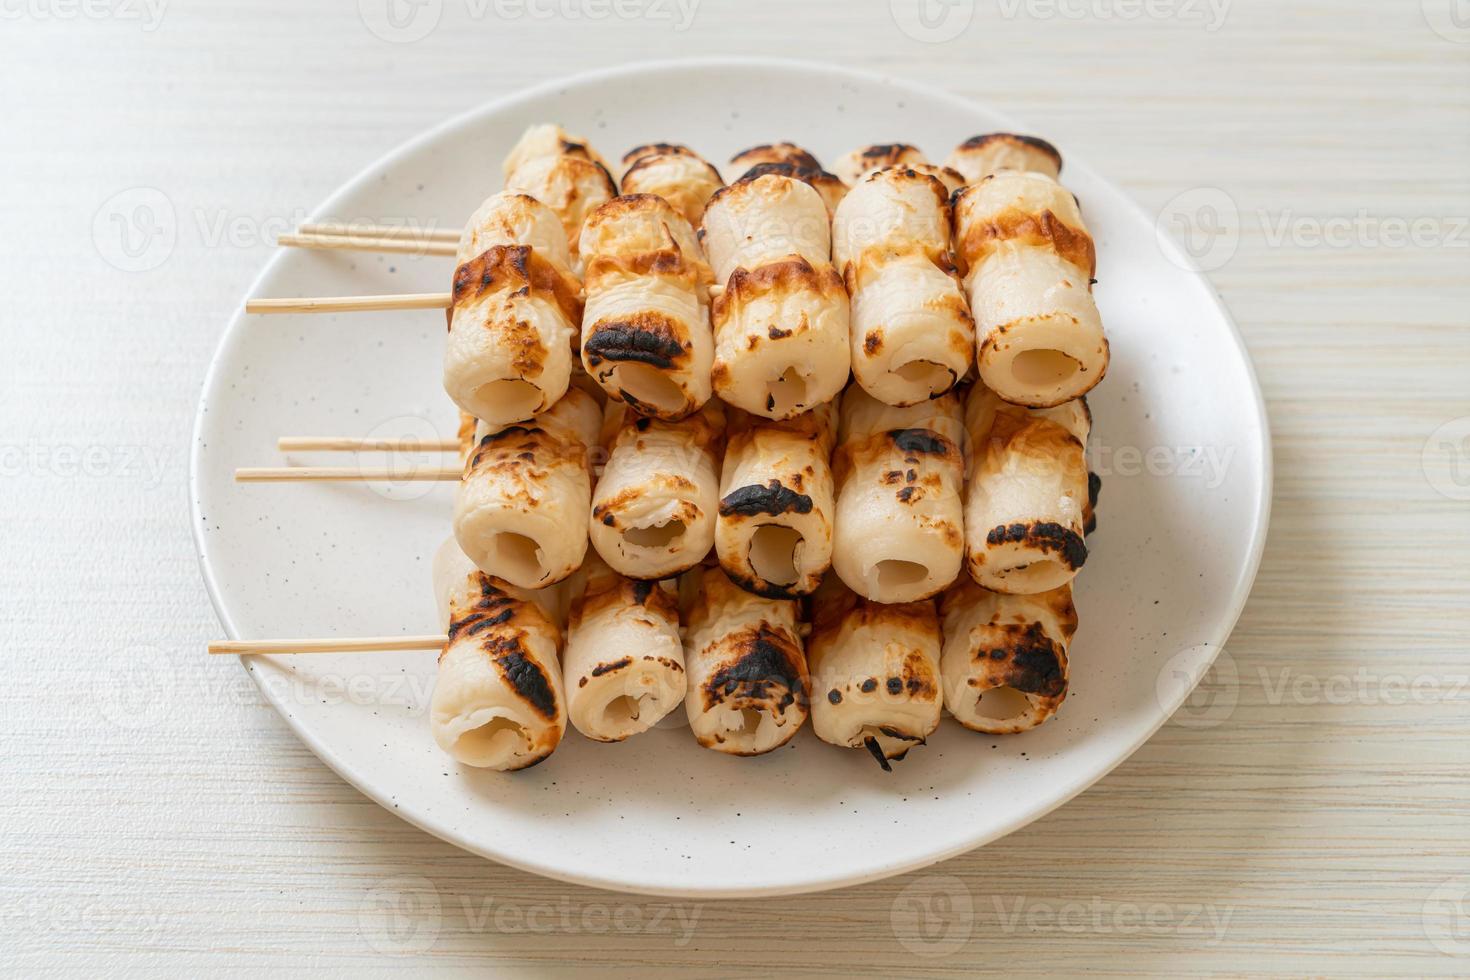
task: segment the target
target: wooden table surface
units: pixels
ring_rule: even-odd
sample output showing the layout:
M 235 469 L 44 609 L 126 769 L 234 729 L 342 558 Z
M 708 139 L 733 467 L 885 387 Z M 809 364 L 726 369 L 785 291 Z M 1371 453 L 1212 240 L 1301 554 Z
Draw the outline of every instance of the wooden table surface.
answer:
M 0 964 L 19 971 L 175 973 L 437 968 L 446 972 L 812 974 L 1130 973 L 1470 974 L 1470 124 L 1470 14 L 1462 0 L 933 0 L 924 20 L 912 1 L 754 3 L 729 0 L 441 0 L 320 3 L 163 0 L 12 0 L 1 5 L 0 337 L 0 635 L 4 745 L 0 755 Z M 301 745 L 232 660 L 205 661 L 203 643 L 221 633 L 197 573 L 187 514 L 187 458 L 193 409 L 214 344 L 280 231 L 379 154 L 432 123 L 505 92 L 558 75 L 642 58 L 743 53 L 814 57 L 929 82 L 999 107 L 1106 173 L 1167 222 L 1192 214 L 1215 281 L 1248 340 L 1269 405 L 1277 462 L 1273 526 L 1254 592 L 1219 669 L 1176 721 L 1079 799 L 1001 842 L 922 872 L 829 894 L 754 902 L 642 901 L 540 879 L 472 857 L 411 827 L 344 784 Z

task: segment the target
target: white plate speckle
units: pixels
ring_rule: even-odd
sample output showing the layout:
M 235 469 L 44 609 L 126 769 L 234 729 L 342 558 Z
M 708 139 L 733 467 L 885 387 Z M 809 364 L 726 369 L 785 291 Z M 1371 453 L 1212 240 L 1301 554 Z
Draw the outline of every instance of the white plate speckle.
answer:
M 681 720 L 620 745 L 593 744 L 572 731 L 547 763 L 515 775 L 461 769 L 432 743 L 425 714 L 434 674 L 433 653 L 255 657 L 246 667 L 302 739 L 335 771 L 393 812 L 466 850 L 562 880 L 649 894 L 708 897 L 790 893 L 858 883 L 914 869 L 999 838 L 1071 798 L 1126 758 L 1182 703 L 1229 633 L 1250 589 L 1266 534 L 1271 465 L 1264 409 L 1242 341 L 1211 288 L 1118 190 L 1067 155 L 1063 180 L 1078 196 L 1099 252 L 1097 295 L 1113 349 L 1109 377 L 1089 398 L 1095 421 L 1089 456 L 1103 477 L 1098 526 L 1075 595 L 1082 625 L 1071 648 L 1071 693 L 1055 721 L 1020 737 L 970 734 L 948 719 L 934 738 L 885 775 L 865 753 L 824 746 L 806 728 L 790 746 L 758 759 L 734 759 L 697 747 Z M 444 314 L 431 312 L 235 317 L 216 354 L 199 408 L 192 468 L 195 531 L 206 584 L 231 638 L 434 633 L 436 620 L 429 583 L 430 555 L 449 531 L 450 485 L 234 484 L 235 466 L 278 464 L 274 439 L 285 434 L 453 436 L 457 416 L 439 384 Z M 500 159 L 528 123 L 553 120 L 586 137 L 610 158 L 641 142 L 682 141 L 718 164 L 751 144 L 789 138 L 810 148 L 829 166 L 846 150 L 873 142 L 910 141 L 940 160 L 958 140 L 982 131 L 1029 131 L 979 106 L 934 90 L 828 66 L 742 58 L 638 65 L 544 85 L 438 126 L 354 178 L 317 212 L 323 218 L 426 223 L 453 230 L 500 182 Z M 250 292 L 255 297 L 446 291 L 452 259 L 281 250 Z M 351 465 L 353 457 L 303 454 L 296 461 Z

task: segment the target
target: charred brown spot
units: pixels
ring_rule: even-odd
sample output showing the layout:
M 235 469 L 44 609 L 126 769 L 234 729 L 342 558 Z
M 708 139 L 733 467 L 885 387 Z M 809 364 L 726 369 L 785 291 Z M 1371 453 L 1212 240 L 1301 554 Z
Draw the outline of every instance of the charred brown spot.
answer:
M 580 322 L 583 306 L 576 284 L 529 245 L 502 245 L 493 246 L 456 269 L 452 287 L 452 305 L 456 307 L 490 293 L 505 291 L 524 295 L 539 294 L 551 299 L 574 324 Z
M 670 369 L 685 352 L 682 342 L 678 339 L 673 326 L 660 314 L 648 312 L 624 320 L 598 321 L 583 345 L 589 365 L 595 367 L 604 361 L 644 363 L 661 369 Z
M 632 588 L 632 593 L 633 601 L 639 605 L 643 605 L 646 601 L 653 590 L 656 586 L 656 582 L 649 580 L 638 580 L 633 583 Z
M 838 689 L 834 688 L 829 691 L 827 696 L 830 703 L 835 705 L 841 703 L 843 699 L 841 693 Z
M 1022 627 L 1013 627 L 1008 629 L 1014 636 L 1009 654 L 1009 662 L 1004 670 L 1004 682 L 1019 691 L 1046 697 L 1057 697 L 1066 690 L 1066 681 L 1062 664 L 1064 653 L 1036 622 Z
M 999 132 L 972 136 L 959 145 L 962 150 L 974 150 L 981 149 L 993 142 L 1020 144 L 1039 151 L 1052 159 L 1060 170 L 1062 163 L 1061 155 L 1054 145 L 1043 139 L 1024 135 Z
M 861 691 L 865 693 L 870 693 L 876 689 L 877 685 L 877 680 L 874 678 L 868 678 L 860 686 Z
M 864 352 L 869 356 L 874 356 L 879 353 L 882 348 L 883 340 L 881 331 L 877 330 L 872 330 L 867 333 L 864 338 L 863 347 Z
M 768 337 L 773 340 L 777 340 L 786 338 L 792 336 L 793 331 L 788 329 L 782 329 L 773 324 L 768 327 Z
M 916 486 L 906 486 L 898 491 L 897 498 L 901 503 L 909 503 L 913 499 L 915 495 L 921 492 L 920 488 Z
M 645 157 L 654 156 L 681 155 L 695 156 L 686 146 L 680 144 L 661 142 L 638 145 L 625 153 L 620 160 L 625 163 L 635 162 Z
M 809 166 L 788 162 L 772 161 L 759 163 L 749 168 L 735 183 L 740 184 L 748 183 L 768 175 L 782 176 L 802 182 L 815 187 L 821 184 L 828 184 L 841 181 L 835 175 L 824 170 L 818 165 Z
M 950 442 L 928 429 L 900 429 L 891 431 L 887 434 L 896 448 L 906 454 L 926 454 L 944 456 L 950 452 Z
M 773 599 L 799 599 L 803 594 L 799 591 L 801 585 L 800 581 L 784 585 L 770 583 L 758 577 L 745 575 L 740 569 L 726 567 L 724 571 L 731 581 L 745 591 L 764 598 Z
M 735 661 L 721 667 L 704 685 L 706 704 L 710 706 L 732 698 L 774 702 L 773 707 L 779 711 L 800 699 L 805 704 L 805 680 L 799 668 L 800 651 L 793 639 L 783 631 L 774 630 L 764 624 L 739 639 L 743 648 Z
M 753 161 L 758 165 L 764 163 L 784 163 L 820 170 L 820 163 L 810 152 L 792 143 L 781 142 L 773 144 L 761 144 L 750 147 L 732 156 L 730 163 L 749 162 Z
M 1075 531 L 1054 522 L 1034 522 L 996 526 L 987 533 L 987 544 L 1023 543 L 1052 555 L 1074 571 L 1083 566 L 1087 556 L 1087 550 L 1082 536 Z
M 630 666 L 631 662 L 631 657 L 625 657 L 621 659 L 610 663 L 600 664 L 591 671 L 591 676 L 595 678 L 624 668 Z
M 964 258 L 973 267 L 983 261 L 1000 242 L 1019 241 L 1033 245 L 1050 245 L 1060 257 L 1083 271 L 1089 278 L 1096 272 L 1096 257 L 1093 239 L 1086 231 L 1068 224 L 1047 208 L 1037 213 L 1009 207 L 985 220 L 976 222 L 966 230 L 963 245 Z
M 772 479 L 767 486 L 751 485 L 734 489 L 720 501 L 718 512 L 721 517 L 740 516 L 750 517 L 762 514 L 777 516 L 790 512 L 809 514 L 813 508 L 813 502 L 810 496 L 798 493 L 783 486 L 778 479 Z
M 890 762 L 885 756 L 880 744 L 875 737 L 869 736 L 864 739 L 864 745 L 872 756 L 878 763 L 884 772 L 892 772 L 892 767 Z
M 555 719 L 558 707 L 554 689 L 539 665 L 521 651 L 519 638 L 505 638 L 492 636 L 486 640 L 486 648 L 517 695 L 547 719 Z

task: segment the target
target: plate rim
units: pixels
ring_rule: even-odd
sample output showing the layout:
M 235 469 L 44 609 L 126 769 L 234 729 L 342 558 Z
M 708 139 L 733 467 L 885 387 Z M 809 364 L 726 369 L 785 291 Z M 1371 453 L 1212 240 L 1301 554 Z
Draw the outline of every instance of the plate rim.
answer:
M 1169 720 L 1196 686 L 1173 690 L 1172 703 L 1163 706 L 1158 720 L 1095 772 L 1042 799 L 1037 808 L 958 844 L 916 859 L 902 860 L 858 872 L 823 874 L 795 884 L 706 887 L 651 886 L 588 873 L 570 873 L 512 852 L 496 852 L 460 835 L 451 824 L 391 807 L 359 775 L 272 697 L 271 688 L 257 676 L 255 656 L 237 658 L 264 697 L 300 741 L 331 770 L 382 809 L 433 836 L 477 856 L 561 882 L 627 894 L 690 899 L 720 899 L 806 894 L 865 884 L 927 867 L 987 845 L 1035 822 L 1081 794 L 1136 753 Z M 1014 132 L 1030 131 L 1007 115 L 969 98 L 927 83 L 815 60 L 762 56 L 721 55 L 635 61 L 553 78 L 482 103 L 440 121 L 381 154 L 351 176 L 309 213 L 312 221 L 329 214 L 340 199 L 355 193 L 379 171 L 481 117 L 568 87 L 628 76 L 720 68 L 767 68 L 808 73 L 906 89 L 927 98 L 983 108 Z M 1198 281 L 1222 318 L 1245 367 L 1254 402 L 1261 461 L 1261 477 L 1251 530 L 1252 542 L 1235 584 L 1220 631 L 1209 640 L 1210 656 L 1199 676 L 1203 677 L 1234 630 L 1255 583 L 1269 531 L 1274 485 L 1274 456 L 1269 417 L 1256 369 L 1237 322 L 1213 285 L 1173 236 L 1155 235 L 1165 257 Z M 209 398 L 219 382 L 223 356 L 248 321 L 243 299 L 235 309 L 210 358 L 196 406 L 189 456 L 190 525 L 196 558 L 210 602 L 229 640 L 240 638 L 209 563 L 199 491 L 203 464 L 202 442 Z M 1068 158 L 1069 169 L 1082 171 L 1114 189 L 1140 220 L 1158 226 L 1129 194 L 1088 166 Z M 244 298 L 255 297 L 262 283 L 286 260 L 287 250 L 277 248 L 248 286 Z

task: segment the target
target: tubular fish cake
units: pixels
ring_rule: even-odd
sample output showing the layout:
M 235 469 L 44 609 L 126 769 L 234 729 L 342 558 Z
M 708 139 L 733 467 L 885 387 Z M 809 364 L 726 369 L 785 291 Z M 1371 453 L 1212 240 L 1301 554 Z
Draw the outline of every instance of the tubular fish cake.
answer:
M 446 615 L 448 639 L 442 651 L 430 706 L 430 727 L 438 746 L 465 765 L 505 771 L 527 768 L 545 759 L 559 744 L 567 723 L 558 652 L 562 633 L 551 612 L 557 600 L 546 592 L 531 593 L 498 583 L 469 563 L 451 540 L 435 559 L 435 576 L 442 608 Z
M 492 196 L 477 210 L 462 235 L 453 286 L 444 367 L 444 389 L 461 409 L 495 426 L 524 420 L 550 408 L 569 386 L 582 306 L 580 285 L 568 270 L 566 245 L 553 231 L 558 224 L 549 210 L 526 195 L 503 193 Z
M 1054 715 L 1067 693 L 1068 649 L 1078 624 L 1069 583 L 1045 593 L 1021 596 L 991 592 L 964 578 L 940 599 L 944 641 L 941 665 L 945 707 L 963 726 L 989 734 L 1013 734 L 1036 727 Z
M 685 660 L 688 673 L 686 708 L 693 733 L 702 746 L 734 755 L 759 755 L 785 744 L 805 722 L 808 711 L 809 678 L 798 625 L 796 601 L 761 598 L 736 586 L 718 568 L 700 568 L 686 575 L 681 584 L 686 621 Z
M 835 502 L 830 460 L 835 432 L 836 404 L 831 403 L 778 423 L 732 409 L 722 473 L 715 544 L 721 566 L 734 582 L 760 595 L 777 598 L 808 594 L 816 588 L 831 562 Z
M 589 528 L 592 546 L 615 571 L 635 579 L 662 579 L 681 573 L 704 559 L 714 544 L 719 485 L 718 460 L 723 446 L 724 418 L 722 407 L 713 401 L 692 416 L 677 422 L 631 417 L 610 402 L 609 426 L 612 430 L 608 459 L 592 500 Z
M 948 196 L 939 180 L 910 169 L 892 168 L 873 172 L 864 178 L 846 195 L 834 219 L 833 254 L 851 297 L 851 347 L 853 374 L 860 385 L 877 399 L 893 405 L 912 405 L 949 391 L 968 372 L 974 352 L 974 324 L 950 254 L 951 223 Z
M 467 461 L 455 502 L 454 531 L 459 545 L 480 570 L 521 588 L 541 588 L 565 579 L 580 565 L 587 546 L 587 515 L 591 496 L 590 449 L 596 446 L 602 414 L 592 396 L 575 386 L 550 410 L 530 422 L 497 429 L 485 428 Z
M 582 230 L 581 251 L 585 264 L 586 307 L 582 324 L 581 364 L 611 398 L 620 399 L 640 413 L 670 420 L 684 417 L 710 400 L 713 347 L 708 308 L 708 289 L 712 276 L 690 224 L 666 201 L 649 193 L 615 198 L 592 213 Z
M 684 701 L 686 684 L 676 596 L 659 583 L 631 580 L 614 572 L 595 555 L 589 556 L 578 576 L 586 581 L 584 591 L 572 601 L 564 661 L 568 711 L 572 725 L 585 736 L 600 741 L 618 741 L 647 730 Z
M 875 603 L 854 594 L 831 575 L 810 600 L 812 630 L 806 646 L 813 690 L 811 713 L 814 730 L 820 739 L 838 746 L 867 749 L 888 770 L 888 761 L 903 758 L 910 748 L 923 743 L 939 724 L 942 699 L 940 680 L 941 633 L 933 601 L 893 604 Z
M 855 386 L 843 395 L 838 443 L 833 462 L 836 491 L 833 568 L 849 588 L 868 599 L 891 604 L 929 598 L 950 584 L 959 572 L 963 554 L 962 493 L 963 465 L 960 448 L 963 434 L 960 405 L 953 392 L 913 407 L 892 407 L 877 401 Z
M 979 383 L 970 391 L 966 406 L 966 426 L 971 446 L 965 505 L 967 567 L 972 579 L 989 590 L 1020 594 L 1046 592 L 1066 584 L 1078 573 L 1088 553 L 1083 539 L 1090 519 L 1090 483 L 1085 461 L 1085 446 L 1091 424 L 1085 400 L 1079 399 L 1048 409 L 1030 409 L 1006 403 Z
M 978 341 L 977 364 L 981 379 L 1004 400 L 1032 407 L 1051 407 L 1084 394 L 1101 380 L 1108 366 L 1109 349 L 1092 291 L 1095 262 L 1094 242 L 1084 226 L 1075 198 L 1052 178 L 1040 173 L 1001 171 L 963 189 L 955 198 L 956 250 L 962 264 Z

